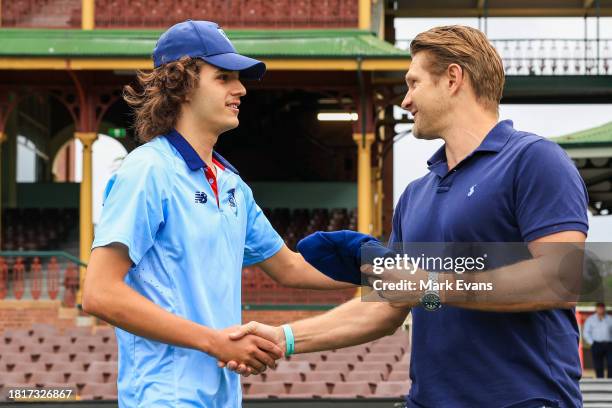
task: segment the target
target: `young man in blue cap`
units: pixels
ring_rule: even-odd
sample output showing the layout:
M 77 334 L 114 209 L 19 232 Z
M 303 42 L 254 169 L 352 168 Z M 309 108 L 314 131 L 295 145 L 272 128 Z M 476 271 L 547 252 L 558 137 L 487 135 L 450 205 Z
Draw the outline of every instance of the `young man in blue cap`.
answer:
M 322 274 L 285 246 L 254 200 L 250 188 L 242 181 L 236 169 L 213 149 L 220 134 L 238 126 L 240 99 L 247 93 L 240 79 L 261 79 L 265 71 L 264 63 L 238 54 L 225 34 L 214 22 L 188 21 L 173 26 L 160 37 L 153 53 L 155 70 L 138 74 L 142 92 L 126 86 L 125 99 L 135 110 L 135 127 L 140 140 L 146 143 L 129 154 L 106 186 L 102 216 L 97 227 L 83 292 L 83 310 L 115 325 L 119 349 L 118 393 L 120 407 L 179 407 L 237 408 L 241 406 L 241 391 L 238 374 L 217 367 L 217 361 L 234 360 L 248 365 L 254 373 L 262 372 L 282 356 L 282 351 L 270 341 L 254 336 L 235 341 L 229 339 L 228 333 L 241 322 L 241 270 L 244 265 L 257 264 L 274 279 L 288 286 L 318 288 L 347 287 Z
M 477 273 L 461 275 L 466 281 L 484 279 L 495 286 L 494 297 L 485 291 L 472 292 L 469 303 L 460 291 L 436 290 L 427 297 L 424 290 L 398 291 L 404 298 L 394 304 L 354 300 L 322 315 L 277 328 L 251 322 L 232 335 L 236 340 L 247 334 L 256 334 L 268 338 L 290 352 L 308 352 L 344 347 L 368 341 L 392 332 L 411 309 L 413 317 L 410 372 L 411 386 L 405 402 L 409 408 L 529 408 L 556 407 L 571 408 L 583 406 L 579 384 L 581 369 L 578 351 L 578 329 L 573 307 L 577 293 L 566 289 L 557 268 L 565 263 L 555 251 L 584 243 L 588 229 L 587 214 L 588 198 L 585 185 L 569 157 L 557 144 L 530 133 L 515 130 L 511 121 L 499 121 L 498 108 L 504 84 L 503 66 L 500 57 L 482 32 L 468 27 L 449 26 L 435 28 L 418 35 L 411 44 L 412 63 L 405 79 L 409 89 L 401 106 L 412 113 L 415 121 L 412 133 L 419 139 L 443 139 L 445 143 L 428 161 L 430 173 L 408 185 L 395 208 L 391 242 L 408 253 L 414 243 L 502 243 L 519 243 L 530 251 L 531 259 Z M 332 276 L 355 282 L 337 269 L 350 263 L 337 260 L 352 252 L 336 248 L 361 241 L 350 235 L 330 237 L 327 243 L 315 235 L 305 248 L 305 258 L 318 260 L 320 270 Z M 401 276 L 416 283 L 438 281 L 426 271 Z M 228 367 L 241 371 L 245 368 L 228 361 Z M 452 283 L 457 274 L 451 273 L 444 278 Z M 385 290 L 382 295 L 388 298 L 395 294 Z M 360 275 L 359 267 L 354 267 L 353 275 Z

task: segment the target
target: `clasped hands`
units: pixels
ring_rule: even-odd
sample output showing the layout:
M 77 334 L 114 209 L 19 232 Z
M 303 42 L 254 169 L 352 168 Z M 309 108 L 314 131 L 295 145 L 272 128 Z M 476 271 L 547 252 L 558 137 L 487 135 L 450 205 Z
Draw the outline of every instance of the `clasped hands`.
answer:
M 221 331 L 221 340 L 213 353 L 218 360 L 218 367 L 225 367 L 244 376 L 260 374 L 268 368 L 276 368 L 276 361 L 286 354 L 285 335 L 282 327 L 275 327 L 252 321 L 245 325 L 228 328 Z

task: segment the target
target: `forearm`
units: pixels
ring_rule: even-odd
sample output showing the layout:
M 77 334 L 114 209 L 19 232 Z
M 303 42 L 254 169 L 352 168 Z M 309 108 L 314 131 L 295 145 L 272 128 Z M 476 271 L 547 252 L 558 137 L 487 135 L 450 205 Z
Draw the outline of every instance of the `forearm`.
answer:
M 502 312 L 524 312 L 573 307 L 578 297 L 575 284 L 561 282 L 566 278 L 556 262 L 549 257 L 540 257 L 484 272 L 445 275 L 444 279 L 452 283 L 452 290 L 446 290 L 443 296 L 446 303 L 453 306 L 475 310 Z M 459 290 L 460 281 L 464 288 L 468 285 L 490 285 L 491 290 Z
M 85 311 L 117 327 L 137 335 L 161 342 L 183 347 L 195 349 L 208 353 L 212 348 L 212 343 L 216 334 L 215 330 L 198 324 L 170 313 L 135 291 L 123 282 L 118 282 L 103 288 L 97 288 L 95 296 L 88 292 L 84 298 L 83 307 Z
M 294 252 L 284 246 L 276 255 L 258 264 L 270 277 L 284 286 L 296 288 L 309 289 L 322 289 L 326 290 L 341 289 L 355 287 L 355 285 L 345 282 L 335 281 L 319 271 L 307 262 L 300 253 Z
M 290 324 L 295 338 L 295 353 L 303 353 L 341 348 L 368 342 L 393 333 L 403 322 L 409 310 L 393 308 L 389 304 L 381 302 L 363 302 L 360 298 L 356 298 L 324 314 L 311 318 L 295 322 Z

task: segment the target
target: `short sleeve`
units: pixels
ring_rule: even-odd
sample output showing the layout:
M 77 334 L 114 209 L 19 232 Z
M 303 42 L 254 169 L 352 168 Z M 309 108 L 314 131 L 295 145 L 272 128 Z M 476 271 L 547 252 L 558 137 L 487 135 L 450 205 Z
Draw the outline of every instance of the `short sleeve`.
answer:
M 124 244 L 128 247 L 131 260 L 134 264 L 138 264 L 146 252 L 153 246 L 157 232 L 164 222 L 166 216 L 165 212 L 171 176 L 171 169 L 169 170 L 168 160 L 163 159 L 153 148 L 144 146 L 135 150 L 126 157 L 119 170 L 112 176 L 107 185 L 104 193 L 102 214 L 99 222 L 96 226 L 94 240 L 92 248 L 105 246 L 115 242 Z
M 284 241 L 274 229 L 265 215 L 255 201 L 251 190 L 246 184 L 242 183 L 242 188 L 245 196 L 247 212 L 247 225 L 244 254 L 243 265 L 247 266 L 264 261 L 274 255 L 282 248 Z
M 576 230 L 587 234 L 588 230 L 587 210 L 588 206 L 588 195 L 586 187 L 575 165 L 562 148 L 555 143 L 544 139 L 531 143 L 521 155 L 515 180 L 515 205 L 517 221 L 523 240 L 529 242 L 547 235 L 564 231 Z
M 400 198 L 393 213 L 392 222 L 392 229 L 389 240 L 388 247 L 393 247 L 393 245 L 402 242 L 402 233 L 401 222 L 402 208 L 404 193 Z

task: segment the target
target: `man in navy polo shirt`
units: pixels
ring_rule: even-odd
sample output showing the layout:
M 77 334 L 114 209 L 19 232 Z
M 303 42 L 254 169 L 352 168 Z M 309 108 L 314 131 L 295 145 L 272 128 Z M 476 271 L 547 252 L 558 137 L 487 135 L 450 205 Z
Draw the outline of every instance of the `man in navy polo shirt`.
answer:
M 241 406 L 241 389 L 238 375 L 217 366 L 218 361 L 235 360 L 249 366 L 252 374 L 262 372 L 282 356 L 282 350 L 270 341 L 252 335 L 233 342 L 228 333 L 241 322 L 241 270 L 244 265 L 257 264 L 274 279 L 288 286 L 330 289 L 348 287 L 323 275 L 286 247 L 254 200 L 251 190 L 238 175 L 238 171 L 213 149 L 220 134 L 238 126 L 240 99 L 247 93 L 240 79 L 261 79 L 265 71 L 264 63 L 238 54 L 225 34 L 214 22 L 188 20 L 172 27 L 161 36 L 154 50 L 154 71 L 140 73 L 138 78 L 143 91 L 125 87 L 125 99 L 134 108 L 136 133 L 145 144 L 131 152 L 106 187 L 101 220 L 97 226 L 83 293 L 83 309 L 115 325 L 119 350 L 118 398 L 120 407 L 184 407 L 237 408 Z
M 359 344 L 392 332 L 403 320 L 410 307 L 413 314 L 413 335 L 410 370 L 411 386 L 406 405 L 413 408 L 508 408 L 577 407 L 582 405 L 579 383 L 581 371 L 578 353 L 578 331 L 572 301 L 537 296 L 550 289 L 544 279 L 522 279 L 526 273 L 551 257 L 543 243 L 584 243 L 587 232 L 587 192 L 579 173 L 564 151 L 556 144 L 533 134 L 515 130 L 511 121 L 498 121 L 498 108 L 504 84 L 502 60 L 481 31 L 467 27 L 449 26 L 435 28 L 418 35 L 411 44 L 412 63 L 406 77 L 408 92 L 401 106 L 414 115 L 413 136 L 423 139 L 443 139 L 445 143 L 428 161 L 429 173 L 408 185 L 395 208 L 391 243 L 397 245 L 425 242 L 464 243 L 526 242 L 533 259 L 482 273 L 534 294 L 534 298 L 516 302 L 454 302 L 452 297 L 438 310 L 428 311 L 416 301 L 401 303 L 370 303 L 354 300 L 320 316 L 294 323 L 282 329 L 254 323 L 246 325 L 231 337 L 238 339 L 248 333 L 261 335 L 284 347 L 289 342 L 296 353 L 309 352 Z

